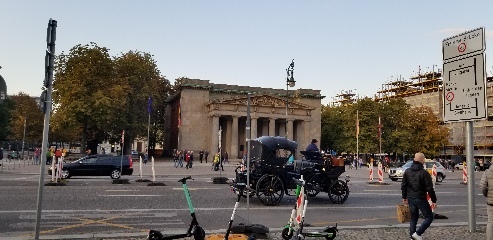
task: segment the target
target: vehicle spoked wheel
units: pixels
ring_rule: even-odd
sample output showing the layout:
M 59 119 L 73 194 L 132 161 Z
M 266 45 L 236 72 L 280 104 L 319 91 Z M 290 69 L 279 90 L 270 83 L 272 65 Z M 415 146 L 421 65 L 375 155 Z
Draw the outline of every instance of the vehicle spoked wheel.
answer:
M 265 205 L 271 206 L 276 205 L 282 200 L 284 193 L 284 185 L 282 181 L 279 176 L 271 174 L 267 174 L 269 175 L 264 175 L 258 180 L 256 188 L 256 193 L 259 200 Z
M 66 179 L 70 178 L 70 174 L 68 170 L 62 170 L 61 174 L 61 178 Z
M 110 175 L 111 178 L 114 179 L 119 179 L 121 175 L 120 171 L 115 169 L 115 170 L 112 171 Z
M 328 194 L 331 201 L 335 203 L 340 204 L 344 203 L 347 199 L 349 194 L 349 189 L 346 182 L 345 182 L 341 180 L 335 180 L 330 184 L 329 188 L 329 192 Z

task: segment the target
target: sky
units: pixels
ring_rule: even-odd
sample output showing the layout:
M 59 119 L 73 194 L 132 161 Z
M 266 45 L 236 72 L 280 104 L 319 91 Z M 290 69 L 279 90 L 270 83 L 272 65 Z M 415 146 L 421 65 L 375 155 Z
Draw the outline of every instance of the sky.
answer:
M 493 0 L 470 1 L 442 0 L 393 1 L 389 0 L 361 1 L 217 1 L 164 1 L 89 0 L 79 1 L 50 0 L 42 1 L 14 0 L 0 0 L 0 20 L 2 24 L 0 34 L 0 73 L 6 81 L 8 95 L 24 92 L 32 96 L 40 96 L 43 83 L 47 25 L 50 18 L 57 21 L 56 54 L 67 53 L 73 46 L 95 42 L 101 47 L 108 47 L 113 57 L 134 49 L 152 54 L 162 74 L 173 83 L 176 78 L 182 77 L 209 80 L 213 83 L 281 89 L 286 89 L 286 70 L 294 58 L 294 70 L 295 88 L 322 90 L 323 104 L 328 104 L 341 92 L 352 91 L 360 96 L 373 96 L 387 82 L 399 76 L 406 80 L 419 71 L 442 69 L 442 41 L 446 38 L 483 26 L 486 31 L 486 71 L 488 76 L 493 75 L 493 58 L 489 47 L 493 48 Z

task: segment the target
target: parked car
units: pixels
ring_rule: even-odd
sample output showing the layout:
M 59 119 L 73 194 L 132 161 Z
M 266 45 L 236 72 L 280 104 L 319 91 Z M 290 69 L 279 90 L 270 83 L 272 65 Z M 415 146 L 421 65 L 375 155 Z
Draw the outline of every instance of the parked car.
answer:
M 73 176 L 109 176 L 113 179 L 117 179 L 121 177 L 121 175 L 132 175 L 133 171 L 133 164 L 132 159 L 130 155 L 123 156 L 116 156 L 108 155 L 98 154 L 83 157 L 71 163 L 64 163 L 61 176 L 63 178 L 69 178 Z M 47 173 L 51 175 L 52 170 L 50 166 Z
M 463 163 L 462 162 L 460 163 L 456 163 L 455 165 L 455 169 L 462 170 L 463 170 Z
M 139 157 L 142 157 L 143 160 L 145 156 L 144 153 L 141 153 L 135 150 L 131 150 L 131 157 L 133 161 L 139 161 Z
M 430 160 L 426 160 L 424 164 L 424 168 L 431 174 L 431 170 L 436 163 L 437 167 L 437 179 L 436 177 L 437 182 L 442 182 L 445 177 L 446 177 L 445 173 L 445 169 L 439 162 Z M 389 177 L 392 181 L 396 181 L 403 178 L 404 173 L 407 168 L 411 167 L 413 161 L 409 161 L 401 167 L 397 168 L 391 168 L 389 172 Z

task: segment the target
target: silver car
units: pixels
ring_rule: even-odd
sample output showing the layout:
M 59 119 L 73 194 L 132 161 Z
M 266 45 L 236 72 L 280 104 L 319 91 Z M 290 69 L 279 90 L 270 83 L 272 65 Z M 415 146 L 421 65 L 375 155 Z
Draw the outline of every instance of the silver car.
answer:
M 440 163 L 435 161 L 427 160 L 424 164 L 425 170 L 427 170 L 431 175 L 431 171 L 433 167 L 433 165 L 437 164 L 437 176 L 436 181 L 441 183 L 446 176 L 445 173 L 445 169 Z M 394 168 L 390 169 L 389 174 L 389 178 L 393 181 L 397 181 L 398 179 L 402 179 L 404 173 L 407 168 L 411 167 L 413 161 L 409 161 L 401 167 L 399 168 Z

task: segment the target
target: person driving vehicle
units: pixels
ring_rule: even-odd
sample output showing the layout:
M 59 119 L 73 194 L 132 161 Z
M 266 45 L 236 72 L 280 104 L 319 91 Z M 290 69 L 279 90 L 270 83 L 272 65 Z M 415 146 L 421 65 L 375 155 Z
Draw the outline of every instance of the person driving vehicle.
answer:
M 316 151 L 318 152 L 319 150 L 316 144 L 314 144 L 318 142 L 317 139 L 312 139 L 311 143 L 306 147 L 306 151 Z

